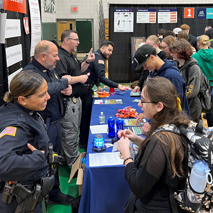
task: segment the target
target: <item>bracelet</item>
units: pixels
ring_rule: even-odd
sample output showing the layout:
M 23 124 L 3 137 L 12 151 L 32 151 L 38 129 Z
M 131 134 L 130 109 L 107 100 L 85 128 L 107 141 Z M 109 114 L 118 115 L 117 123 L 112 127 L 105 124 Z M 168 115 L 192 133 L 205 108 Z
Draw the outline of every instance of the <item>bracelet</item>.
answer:
M 84 61 L 88 64 L 89 64 L 91 63 L 86 61 L 86 60 Z
M 123 163 L 125 166 L 125 162 L 130 159 L 134 160 L 133 159 L 133 157 L 129 157 L 125 159 Z

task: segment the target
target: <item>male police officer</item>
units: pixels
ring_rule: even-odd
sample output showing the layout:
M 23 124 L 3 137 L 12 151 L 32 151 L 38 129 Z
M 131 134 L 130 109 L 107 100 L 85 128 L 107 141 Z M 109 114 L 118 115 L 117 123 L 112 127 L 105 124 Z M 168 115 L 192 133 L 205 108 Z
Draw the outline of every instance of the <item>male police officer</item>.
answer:
M 104 41 L 101 45 L 99 50 L 98 50 L 94 52 L 95 56 L 95 61 L 91 62 L 88 68 L 84 73 L 90 73 L 90 74 L 86 83 L 85 82 L 86 85 L 91 87 L 91 89 L 98 80 L 102 83 L 112 88 L 117 88 L 122 91 L 124 91 L 125 87 L 112 81 L 105 77 L 105 68 L 104 61 L 109 58 L 112 54 L 114 45 L 111 41 Z M 90 122 L 92 104 L 84 111 L 82 111 L 82 119 L 86 117 L 87 117 Z M 87 147 L 87 140 L 89 132 L 89 128 L 88 131 L 83 133 L 87 135 L 87 137 L 82 137 L 80 134 L 80 147 Z M 90 102 L 92 103 L 92 97 L 92 93 L 86 98 L 91 100 Z M 86 123 L 81 121 L 81 125 L 86 125 Z M 83 60 L 83 61 L 88 60 L 86 56 Z
M 79 143 L 78 141 L 81 118 L 85 119 L 84 115 L 82 115 L 82 109 L 85 110 L 86 106 L 92 104 L 87 102 L 87 98 L 91 92 L 84 84 L 88 79 L 87 75 L 81 75 L 81 73 L 87 69 L 89 65 L 94 59 L 94 55 L 91 49 L 86 61 L 82 63 L 79 62 L 76 57 L 72 52 L 77 50 L 77 46 L 80 44 L 79 39 L 76 31 L 68 30 L 64 30 L 61 36 L 62 45 L 58 48 L 60 61 L 56 64 L 56 71 L 60 77 L 67 74 L 72 76 L 71 85 L 72 83 L 73 92 L 71 96 L 67 98 L 67 109 L 65 115 L 61 120 L 62 134 L 62 142 L 61 140 L 62 148 L 62 153 L 65 157 L 68 165 L 71 166 L 75 161 L 79 155 L 78 147 Z M 88 125 L 80 129 L 80 134 L 82 135 L 86 132 L 89 127 L 89 123 L 84 120 L 82 121 Z M 82 136 L 83 138 L 87 136 Z
M 64 79 L 59 79 L 54 69 L 56 64 L 59 59 L 58 54 L 58 50 L 55 44 L 51 42 L 43 40 L 38 43 L 35 48 L 34 58 L 23 70 L 32 70 L 39 74 L 47 81 L 48 85 L 48 92 L 51 97 L 47 104 L 46 109 L 40 113 L 47 127 L 48 134 L 50 141 L 53 145 L 53 150 L 58 153 L 60 153 L 61 139 L 61 128 L 59 120 L 64 113 L 64 108 L 62 96 L 61 92 L 65 95 L 70 95 L 72 92 L 72 87 L 69 85 L 71 81 L 71 76 L 67 75 L 62 78 Z M 59 186 L 59 177 L 57 172 L 55 176 L 55 184 L 49 195 L 49 199 L 54 202 L 56 202 L 65 205 L 71 204 L 73 197 L 61 193 Z

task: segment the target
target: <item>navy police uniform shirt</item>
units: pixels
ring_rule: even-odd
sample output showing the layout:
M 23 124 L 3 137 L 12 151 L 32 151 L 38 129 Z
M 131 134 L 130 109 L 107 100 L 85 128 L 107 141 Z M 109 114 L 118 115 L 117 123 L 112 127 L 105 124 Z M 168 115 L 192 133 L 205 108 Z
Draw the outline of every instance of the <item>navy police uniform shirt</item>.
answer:
M 93 82 L 97 82 L 98 78 L 100 82 L 112 88 L 117 88 L 118 86 L 118 84 L 110 80 L 105 77 L 105 69 L 104 60 L 105 60 L 104 56 L 100 50 L 100 49 L 95 52 L 94 51 L 95 56 L 95 60 L 91 62 L 88 68 L 84 73 L 90 73 L 89 77 L 88 78 L 88 83 Z M 86 60 L 86 59 L 87 58 L 83 59 Z
M 60 119 L 60 118 L 63 114 L 63 103 L 61 91 L 69 86 L 68 85 L 68 81 L 66 78 L 62 79 L 60 79 L 54 69 L 52 70 L 48 70 L 40 64 L 37 60 L 33 59 L 27 66 L 25 66 L 23 70 L 32 70 L 39 74 L 47 81 L 48 87 L 48 92 L 51 98 L 47 101 L 47 105 L 45 109 L 45 110 L 40 112 L 41 115 L 45 121 L 46 123 L 46 119 L 49 118 L 50 122 L 55 121 Z
M 48 151 L 48 143 L 49 139 L 43 122 L 42 118 L 35 113 L 23 107 L 16 102 L 11 104 L 10 102 L 0 107 L 0 119 L 1 117 L 0 127 L 0 179 L 4 181 L 23 181 L 29 183 L 33 183 L 38 180 L 42 177 L 46 176 L 49 166 L 46 159 Z M 27 142 L 34 146 L 37 150 L 32 152 L 27 146 Z M 45 152 L 44 154 L 39 150 L 44 150 Z

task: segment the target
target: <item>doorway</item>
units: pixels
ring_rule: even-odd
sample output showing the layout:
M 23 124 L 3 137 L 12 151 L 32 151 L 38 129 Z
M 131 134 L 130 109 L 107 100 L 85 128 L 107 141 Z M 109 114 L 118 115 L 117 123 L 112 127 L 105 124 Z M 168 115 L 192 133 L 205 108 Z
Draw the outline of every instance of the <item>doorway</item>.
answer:
M 63 19 L 61 20 L 57 20 L 57 25 L 58 33 L 57 31 L 58 35 L 58 44 L 60 47 L 61 43 L 61 35 L 64 30 L 76 30 L 75 24 L 75 20 L 67 20 Z

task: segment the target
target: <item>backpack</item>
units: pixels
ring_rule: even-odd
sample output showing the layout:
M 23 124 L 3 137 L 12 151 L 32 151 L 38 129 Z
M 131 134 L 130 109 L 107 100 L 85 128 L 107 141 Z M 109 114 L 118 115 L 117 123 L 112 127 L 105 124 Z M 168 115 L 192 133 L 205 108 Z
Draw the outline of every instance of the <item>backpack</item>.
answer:
M 193 191 L 193 190 L 190 186 L 189 182 L 190 172 L 193 166 L 193 163 L 197 160 L 204 160 L 208 164 L 210 171 L 211 175 L 213 175 L 213 131 L 209 128 L 204 128 L 201 121 L 198 123 L 191 121 L 188 126 L 180 126 L 178 127 L 172 124 L 170 125 L 165 125 L 157 129 L 154 133 L 164 131 L 172 132 L 181 136 L 182 142 L 186 149 L 184 156 L 184 160 L 183 165 L 186 171 L 187 179 L 183 178 L 179 185 L 177 189 L 172 188 L 170 183 L 166 181 L 167 186 L 168 185 L 170 193 L 170 202 L 172 209 L 174 213 L 180 212 L 179 209 L 188 210 L 188 212 L 195 212 L 198 210 L 205 210 L 210 211 L 210 209 L 213 205 L 213 201 L 210 200 L 213 198 L 213 192 L 210 187 L 209 191 L 205 191 L 203 194 L 199 194 Z
M 202 108 L 202 112 L 208 112 L 211 108 L 211 90 L 210 83 L 209 81 L 203 73 L 201 69 L 200 68 L 201 74 L 201 79 L 200 90 L 198 96 L 200 100 Z M 192 66 L 196 64 L 197 66 L 197 62 L 193 61 L 193 62 L 189 64 L 186 68 L 186 80 L 187 78 L 186 82 L 188 82 L 188 72 L 191 66 Z

